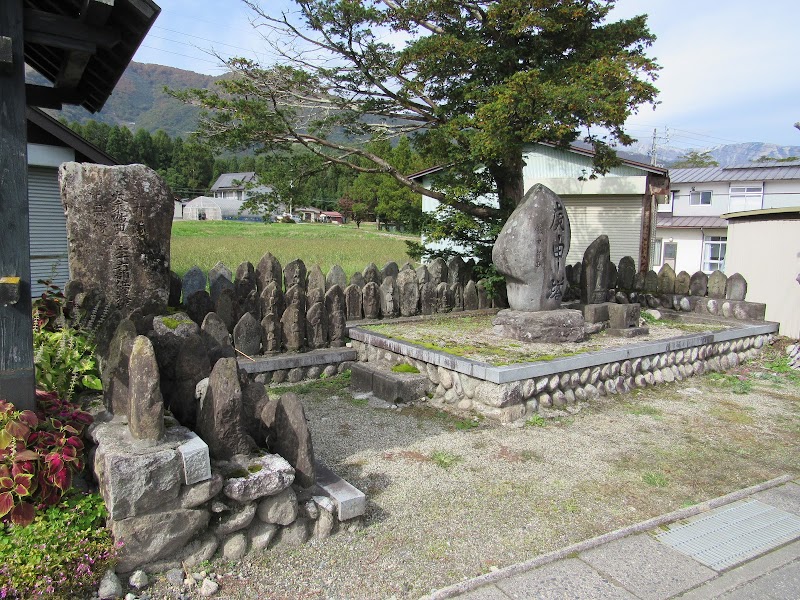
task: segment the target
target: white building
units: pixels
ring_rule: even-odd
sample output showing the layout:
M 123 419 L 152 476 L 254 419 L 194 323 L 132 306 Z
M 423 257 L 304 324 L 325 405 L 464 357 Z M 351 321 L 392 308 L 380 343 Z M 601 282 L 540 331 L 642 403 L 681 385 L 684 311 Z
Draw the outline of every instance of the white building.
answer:
M 621 164 L 613 168 L 605 175 L 589 180 L 592 167 L 593 150 L 574 146 L 566 148 L 550 144 L 539 143 L 526 146 L 524 154 L 525 165 L 523 170 L 524 188 L 528 190 L 537 183 L 543 184 L 561 196 L 570 219 L 572 239 L 567 263 L 580 262 L 586 249 L 598 236 L 605 234 L 609 237 L 611 260 L 616 264 L 624 255 L 633 257 L 639 269 L 648 269 L 655 224 L 655 206 L 658 199 L 665 201 L 669 184 L 666 169 L 621 157 Z M 442 168 L 433 168 L 411 176 L 427 187 L 433 186 L 435 174 Z M 434 199 L 422 196 L 422 208 L 424 212 L 434 212 L 440 204 Z
M 656 237 L 653 249 L 653 267 L 656 271 L 664 264 L 670 264 L 676 272 L 685 271 L 691 274 L 699 270 L 710 273 L 717 268 L 725 272 L 728 237 L 728 223 L 719 215 L 765 209 L 775 209 L 800 206 L 800 161 L 789 163 L 754 163 L 743 166 L 673 169 L 669 172 L 670 180 L 670 202 L 658 206 Z

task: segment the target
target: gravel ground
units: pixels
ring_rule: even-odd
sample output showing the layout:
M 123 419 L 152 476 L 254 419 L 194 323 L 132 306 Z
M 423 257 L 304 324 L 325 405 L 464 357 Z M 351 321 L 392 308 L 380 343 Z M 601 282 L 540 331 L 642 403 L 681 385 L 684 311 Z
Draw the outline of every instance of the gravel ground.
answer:
M 368 495 L 368 510 L 362 521 L 344 526 L 328 540 L 314 540 L 297 549 L 278 546 L 235 564 L 217 560 L 204 568 L 221 575 L 217 598 L 236 599 L 272 598 L 331 599 L 416 598 L 444 586 L 688 505 L 787 473 L 800 474 L 800 459 L 796 451 L 800 436 L 800 374 L 786 372 L 772 361 L 782 354 L 774 348 L 762 362 L 740 366 L 732 376 L 712 375 L 580 405 L 569 412 L 549 412 L 542 421 L 515 427 L 455 418 L 422 406 L 392 408 L 377 400 L 351 397 L 342 378 L 294 386 L 303 396 L 318 457 Z M 147 591 L 150 598 L 196 598 L 196 592 L 174 589 L 161 575 Z

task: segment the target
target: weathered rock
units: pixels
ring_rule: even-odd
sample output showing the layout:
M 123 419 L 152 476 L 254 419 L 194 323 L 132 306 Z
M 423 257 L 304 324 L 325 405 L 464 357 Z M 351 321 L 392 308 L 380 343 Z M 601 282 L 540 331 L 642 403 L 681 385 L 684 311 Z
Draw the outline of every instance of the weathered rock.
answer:
M 219 585 L 218 583 L 207 578 L 204 578 L 199 588 L 198 592 L 201 597 L 210 597 L 214 595 L 219 589 Z
M 262 352 L 265 354 L 280 352 L 282 340 L 282 330 L 281 321 L 272 313 L 268 313 L 261 321 L 261 342 Z
M 617 287 L 622 290 L 627 291 L 633 290 L 634 288 L 633 284 L 636 273 L 636 267 L 634 259 L 629 256 L 625 256 L 620 259 L 617 275 Z
M 344 291 L 346 310 L 346 321 L 360 320 L 363 318 L 362 307 L 362 290 L 357 284 L 350 284 Z
M 312 290 L 318 290 L 319 296 L 323 297 L 326 289 L 326 279 L 319 265 L 314 264 L 308 271 L 308 276 L 306 284 L 306 290 L 308 295 L 311 295 Z
M 197 334 L 192 334 L 183 338 L 175 363 L 175 383 L 167 399 L 170 410 L 179 422 L 189 427 L 195 427 L 198 405 L 195 392 L 197 384 L 210 375 L 211 367 L 208 352 L 201 336 Z
M 285 526 L 293 522 L 298 516 L 298 500 L 294 491 L 291 487 L 278 494 L 264 498 L 258 503 L 257 513 L 258 517 L 262 522 Z
M 129 408 L 129 361 L 134 341 L 137 336 L 136 328 L 132 321 L 125 319 L 120 322 L 109 347 L 108 359 L 104 361 L 101 376 L 105 406 L 115 415 L 127 415 Z
M 250 313 L 255 320 L 259 322 L 261 318 L 260 303 L 260 298 L 253 282 L 252 288 L 244 298 L 238 302 L 238 310 L 236 314 L 236 319 L 237 323 L 245 313 Z
M 242 396 L 236 359 L 232 358 L 223 358 L 218 361 L 211 372 L 206 396 L 201 403 L 197 419 L 197 430 L 204 441 L 208 444 L 211 457 L 220 460 L 227 459 L 237 454 L 245 454 L 255 449 L 255 443 L 245 432 L 242 411 Z
M 684 296 L 689 295 L 690 289 L 691 277 L 689 273 L 685 271 L 681 271 L 675 278 L 675 294 L 682 295 Z
M 260 294 L 270 283 L 274 282 L 279 290 L 282 291 L 282 270 L 280 262 L 271 253 L 267 252 L 260 260 L 255 270 L 257 288 Z
M 459 284 L 448 285 L 449 289 L 449 294 L 452 299 L 452 311 L 464 311 L 463 291 L 463 287 Z
M 279 529 L 278 525 L 263 522 L 259 520 L 255 520 L 248 530 L 248 536 L 250 547 L 254 550 L 263 550 L 267 548 L 276 535 Z
M 644 282 L 644 286 L 643 291 L 647 294 L 654 294 L 658 293 L 658 289 L 659 281 L 658 275 L 653 270 L 649 270 L 645 275 Z
M 388 275 L 383 281 L 380 287 L 380 303 L 381 313 L 384 318 L 390 318 L 398 316 L 399 312 L 399 303 L 398 292 L 394 277 Z
M 278 318 L 282 315 L 285 308 L 284 297 L 283 293 L 280 287 L 280 281 L 269 280 L 263 287 L 259 298 L 262 317 L 271 313 Z
M 214 311 L 207 314 L 203 321 L 200 334 L 206 349 L 208 356 L 209 366 L 212 367 L 219 358 L 231 357 L 235 357 L 235 351 L 231 343 L 231 337 L 226 324 L 223 321 Z
M 294 393 L 286 393 L 275 402 L 268 405 L 262 413 L 261 418 L 270 431 L 270 450 L 285 458 L 294 468 L 296 472 L 296 482 L 304 487 L 311 487 L 315 482 L 315 473 L 312 441 L 302 403 Z
M 164 436 L 164 408 L 163 399 L 160 389 L 160 375 L 155 353 L 151 342 L 146 336 L 137 336 L 133 342 L 129 366 L 129 385 L 130 397 L 128 424 L 131 433 L 134 438 L 142 440 L 161 440 Z
M 308 310 L 306 317 L 306 340 L 307 344 L 310 349 L 317 349 L 326 347 L 328 339 L 327 322 L 327 317 L 325 313 L 325 306 L 323 302 L 315 302 Z
M 382 281 L 381 272 L 374 263 L 370 263 L 364 270 L 362 274 L 365 282 L 365 284 L 372 282 L 379 285 Z
M 244 423 L 248 434 L 256 442 L 259 447 L 266 448 L 267 444 L 268 430 L 261 420 L 260 415 L 269 402 L 269 395 L 264 385 L 256 382 L 252 382 L 243 386 L 242 391 L 242 406 Z
M 364 276 L 361 272 L 356 272 L 351 275 L 350 281 L 350 285 L 355 285 L 360 288 L 358 289 L 362 289 L 366 283 Z
M 437 285 L 437 303 L 436 312 L 441 313 L 447 313 L 452 311 L 454 307 L 453 288 L 450 288 L 446 282 L 442 282 Z
M 421 265 L 415 269 L 416 275 L 417 275 L 417 279 L 420 289 L 424 284 L 430 280 L 430 273 L 425 265 Z
M 709 277 L 707 295 L 711 298 L 721 299 L 725 298 L 726 287 L 727 283 L 727 276 L 719 270 L 715 270 Z
M 328 338 L 330 347 L 344 347 L 347 329 L 346 324 L 346 308 L 345 297 L 341 287 L 336 283 L 327 290 L 325 297 L 325 311 L 327 320 Z
M 251 313 L 245 312 L 235 327 L 233 335 L 234 347 L 240 352 L 246 355 L 251 356 L 260 354 L 261 338 L 261 330 L 260 323 L 255 319 Z
M 214 473 L 210 479 L 188 486 L 183 486 L 181 490 L 180 499 L 180 506 L 183 508 L 195 508 L 209 501 L 222 491 L 224 480 L 219 474 Z
M 634 281 L 633 286 L 634 291 L 641 293 L 644 292 L 645 283 L 646 277 L 645 273 L 637 272 L 634 277 Z
M 225 478 L 223 493 L 229 498 L 241 503 L 249 503 L 281 492 L 291 486 L 295 478 L 294 470 L 284 457 L 273 454 L 240 459 L 236 456 L 237 462 L 221 465 Z M 247 475 L 240 475 L 240 471 Z
M 305 288 L 298 285 L 294 285 L 287 290 L 284 297 L 285 309 L 293 305 L 305 316 L 308 306 L 308 299 L 305 290 Z
M 664 264 L 661 268 L 658 274 L 658 293 L 663 294 L 671 294 L 675 293 L 675 285 L 676 275 L 672 267 L 668 264 Z
M 415 271 L 410 269 L 404 269 L 397 275 L 396 282 L 396 286 L 399 297 L 399 311 L 400 315 L 406 317 L 418 314 L 419 298 L 419 285 Z
M 568 215 L 560 198 L 544 185 L 536 184 L 526 193 L 522 201 L 508 219 L 495 242 L 492 255 L 495 268 L 505 276 L 509 303 L 513 311 L 538 311 L 559 309 L 564 291 L 566 279 L 564 267 L 570 244 L 570 228 Z
M 308 541 L 310 537 L 309 519 L 301 518 L 295 521 L 290 525 L 282 529 L 280 533 L 280 544 L 292 547 L 300 546 Z
M 437 284 L 432 281 L 427 281 L 422 286 L 420 293 L 420 312 L 424 315 L 430 315 L 436 312 L 438 299 L 437 290 Z
M 195 293 L 201 291 L 205 291 L 207 281 L 205 273 L 198 266 L 193 266 L 187 271 L 182 280 L 182 285 L 183 301 L 184 305 L 188 305 L 188 299 Z
M 340 265 L 334 264 L 330 269 L 326 277 L 326 291 L 335 285 L 338 285 L 343 291 L 347 286 L 347 277 L 344 271 Z
M 697 271 L 691 276 L 690 283 L 690 296 L 707 296 L 708 280 L 708 275 L 707 275 L 701 271 Z
M 291 352 L 299 351 L 303 349 L 305 342 L 305 331 L 306 327 L 305 320 L 305 314 L 300 312 L 297 304 L 291 304 L 285 310 L 281 318 L 281 324 L 282 344 L 284 349 Z
M 130 576 L 129 581 L 129 585 L 133 588 L 139 590 L 145 589 L 150 584 L 149 579 L 146 573 L 142 570 L 137 570 Z
M 477 310 L 478 308 L 478 293 L 476 283 L 469 279 L 463 290 L 463 309 L 468 311 Z
M 230 289 L 235 291 L 235 287 L 233 281 L 233 272 L 223 263 L 219 260 L 209 271 L 208 276 L 209 292 L 213 303 L 216 304 L 218 298 L 223 289 Z
M 583 276 L 580 283 L 580 300 L 582 304 L 591 304 L 605 302 L 609 287 L 610 243 L 607 235 L 600 235 L 586 249 L 583 256 L 582 267 Z
M 109 568 L 105 573 L 99 585 L 98 592 L 98 598 L 101 600 L 115 600 L 123 597 L 123 591 L 121 581 L 114 572 L 114 568 Z
M 209 514 L 206 510 L 192 509 L 174 509 L 169 511 L 150 514 L 112 522 L 112 530 L 115 540 L 122 542 L 117 568 L 121 572 L 128 572 L 142 565 L 153 562 L 171 554 L 182 547 L 198 532 L 206 527 L 209 519 Z
M 427 265 L 431 281 L 437 286 L 441 283 L 447 283 L 449 279 L 449 274 L 446 262 L 441 258 L 436 258 Z
M 305 289 L 306 281 L 306 267 L 302 260 L 296 259 L 287 264 L 284 269 L 284 289 L 288 290 L 293 286 L 297 285 L 300 289 Z
M 584 319 L 581 312 L 576 310 L 562 309 L 556 311 L 525 311 L 501 310 L 493 320 L 493 331 L 496 335 L 528 342 L 575 342 L 585 340 L 584 325 Z
M 362 305 L 365 319 L 376 319 L 380 318 L 381 310 L 381 297 L 382 295 L 380 286 L 376 283 L 369 280 L 365 285 L 362 292 L 363 301 Z
M 447 282 L 449 287 L 457 284 L 463 286 L 466 282 L 466 266 L 463 259 L 460 255 L 454 255 L 447 261 Z
M 222 289 L 218 295 L 214 307 L 214 311 L 219 317 L 225 325 L 228 333 L 232 333 L 235 326 L 238 321 L 237 316 L 240 312 L 239 303 L 234 289 L 232 287 Z
M 740 301 L 744 301 L 747 293 L 747 282 L 743 276 L 739 273 L 735 273 L 727 278 L 726 287 L 726 298 L 729 300 Z
M 396 262 L 392 261 L 388 261 L 381 270 L 381 281 L 384 281 L 386 277 L 392 277 L 396 278 L 399 273 L 399 268 Z
M 257 504 L 253 503 L 248 503 L 238 507 L 234 510 L 223 513 L 218 522 L 212 528 L 213 533 L 219 537 L 226 536 L 246 528 L 249 526 L 255 517 Z
M 186 314 L 199 326 L 203 321 L 206 315 L 210 312 L 214 312 L 215 308 L 212 302 L 209 294 L 204 290 L 200 290 L 192 294 L 185 303 L 186 309 Z

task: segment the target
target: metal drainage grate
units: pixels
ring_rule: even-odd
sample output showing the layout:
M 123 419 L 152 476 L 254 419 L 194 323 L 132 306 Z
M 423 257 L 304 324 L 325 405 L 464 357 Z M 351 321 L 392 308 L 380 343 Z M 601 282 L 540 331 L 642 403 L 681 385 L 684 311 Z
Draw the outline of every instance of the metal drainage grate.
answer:
M 680 552 L 717 571 L 725 569 L 800 537 L 800 517 L 755 500 L 748 500 L 735 503 L 690 523 L 676 526 L 654 537 L 660 541 Z

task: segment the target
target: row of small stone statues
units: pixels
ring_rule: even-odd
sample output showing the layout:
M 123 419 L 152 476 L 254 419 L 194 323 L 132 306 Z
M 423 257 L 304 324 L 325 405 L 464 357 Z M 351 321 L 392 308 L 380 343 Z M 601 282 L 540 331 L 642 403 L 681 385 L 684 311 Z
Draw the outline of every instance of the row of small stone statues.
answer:
M 333 265 L 326 277 L 317 264 L 308 269 L 301 259 L 293 260 L 284 267 L 268 252 L 255 267 L 249 262 L 241 263 L 234 273 L 220 262 L 207 275 L 198 267 L 193 267 L 180 279 L 172 273 L 169 304 L 176 307 L 182 304 L 190 318 L 201 325 L 207 314 L 215 312 L 233 336 L 235 348 L 246 355 L 342 346 L 344 342 L 346 321 L 491 308 L 492 304 L 483 284 L 472 279 L 473 263 L 456 256 L 446 262 L 439 258 L 415 269 L 409 262 L 401 268 L 393 261 L 379 269 L 372 263 L 361 272 L 353 273 L 348 284 L 346 275 L 340 265 Z

